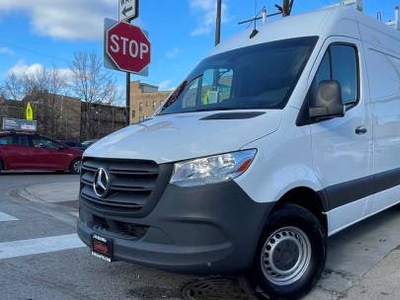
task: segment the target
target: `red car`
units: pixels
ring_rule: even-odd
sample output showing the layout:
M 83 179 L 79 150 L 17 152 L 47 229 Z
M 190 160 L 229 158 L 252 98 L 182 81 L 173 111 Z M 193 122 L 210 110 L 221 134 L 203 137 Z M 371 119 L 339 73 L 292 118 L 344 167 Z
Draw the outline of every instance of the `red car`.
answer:
M 0 170 L 40 170 L 65 171 L 69 171 L 74 174 L 79 174 L 82 155 L 82 151 L 71 148 L 58 142 L 37 134 L 22 132 L 3 132 L 0 132 Z

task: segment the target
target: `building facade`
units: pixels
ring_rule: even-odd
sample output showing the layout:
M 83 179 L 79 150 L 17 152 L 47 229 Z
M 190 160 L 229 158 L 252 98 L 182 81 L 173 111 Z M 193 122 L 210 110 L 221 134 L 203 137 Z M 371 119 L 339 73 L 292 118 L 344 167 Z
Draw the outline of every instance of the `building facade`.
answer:
M 76 98 L 60 95 L 51 94 L 46 92 L 35 92 L 25 98 L 21 101 L 7 100 L 0 97 L 0 125 L 4 117 L 21 119 L 25 119 L 25 111 L 27 103 L 30 102 L 33 109 L 33 117 L 37 122 L 37 132 L 43 135 L 57 140 L 72 141 L 81 141 L 101 138 L 125 126 L 126 122 L 125 107 L 121 107 L 101 104 L 94 104 L 82 102 Z
M 130 123 L 137 123 L 142 121 L 147 118 L 151 117 L 169 95 L 172 91 L 159 91 L 157 86 L 152 85 L 139 82 L 141 81 L 133 81 L 130 85 L 130 107 L 131 111 L 130 118 Z

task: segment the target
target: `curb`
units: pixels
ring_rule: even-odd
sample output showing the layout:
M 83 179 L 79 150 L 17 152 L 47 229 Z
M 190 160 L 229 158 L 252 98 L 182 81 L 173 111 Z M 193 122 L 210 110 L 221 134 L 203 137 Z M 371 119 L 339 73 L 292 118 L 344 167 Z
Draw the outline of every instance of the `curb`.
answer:
M 73 182 L 62 183 L 58 182 L 54 182 L 52 183 L 40 184 L 28 185 L 16 191 L 16 194 L 21 197 L 30 201 L 42 203 L 60 203 L 74 201 L 78 201 L 79 183 Z

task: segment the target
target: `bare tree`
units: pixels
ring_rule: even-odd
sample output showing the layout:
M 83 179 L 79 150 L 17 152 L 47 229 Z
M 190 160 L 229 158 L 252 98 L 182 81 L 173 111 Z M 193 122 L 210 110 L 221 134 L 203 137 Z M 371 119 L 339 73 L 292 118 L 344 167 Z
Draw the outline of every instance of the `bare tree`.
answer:
M 70 67 L 73 74 L 72 77 L 72 93 L 74 94 L 83 101 L 89 103 L 111 103 L 115 102 L 118 96 L 118 90 L 116 84 L 116 78 L 108 71 L 103 68 L 102 60 L 98 57 L 96 53 L 76 52 Z
M 83 133 L 85 139 L 92 138 L 95 129 L 90 127 L 90 120 L 96 112 L 92 112 L 92 108 L 91 104 L 97 104 L 101 103 L 108 104 L 114 103 L 119 98 L 118 89 L 116 83 L 116 77 L 110 72 L 104 69 L 102 61 L 94 52 L 90 53 L 84 52 L 76 52 L 69 69 L 72 71 L 72 82 L 71 86 L 73 94 L 84 102 L 85 102 L 85 108 L 82 112 L 83 127 L 80 133 Z
M 66 76 L 62 75 L 55 65 L 52 69 L 48 69 L 44 67 L 40 69 L 33 73 L 29 74 L 18 75 L 14 73 L 10 73 L 5 80 L 2 89 L 5 98 L 18 101 L 22 100 L 26 97 L 35 92 L 45 92 L 54 94 L 58 94 L 66 91 L 67 83 Z
M 66 91 L 67 85 L 66 76 L 61 74 L 62 73 L 54 65 L 51 69 L 41 68 L 34 73 L 19 75 L 19 76 L 14 73 L 9 74 L 4 83 L 2 88 L 5 99 L 21 101 L 23 100 L 32 102 L 35 113 L 35 118 L 38 122 L 41 132 L 52 137 L 57 136 L 57 122 L 61 115 L 62 111 L 60 111 L 61 103 L 60 94 Z
M 27 93 L 24 78 L 13 73 L 10 73 L 6 78 L 3 85 L 2 86 L 2 96 L 7 99 L 12 100 L 19 101 L 23 99 L 26 95 Z

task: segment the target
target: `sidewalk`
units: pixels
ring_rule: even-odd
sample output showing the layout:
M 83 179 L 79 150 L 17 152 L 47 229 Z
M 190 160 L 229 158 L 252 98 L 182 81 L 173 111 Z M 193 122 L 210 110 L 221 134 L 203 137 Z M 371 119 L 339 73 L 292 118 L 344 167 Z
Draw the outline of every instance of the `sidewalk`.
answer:
M 18 195 L 24 198 L 35 202 L 56 203 L 75 201 L 79 200 L 78 199 L 79 189 L 79 182 L 64 182 L 62 183 L 56 182 L 52 183 L 40 184 L 30 185 L 25 187 L 17 192 Z

